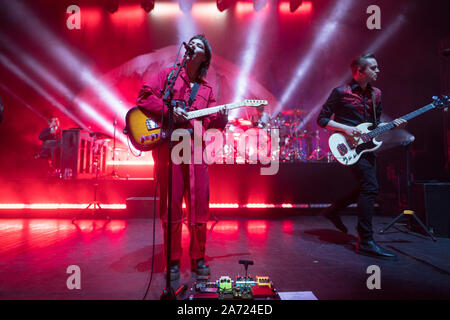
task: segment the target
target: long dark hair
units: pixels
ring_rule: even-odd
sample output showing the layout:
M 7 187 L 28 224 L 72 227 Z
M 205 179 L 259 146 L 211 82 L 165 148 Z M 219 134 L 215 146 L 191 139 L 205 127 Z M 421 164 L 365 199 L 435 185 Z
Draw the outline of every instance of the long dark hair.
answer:
M 209 68 L 211 60 L 212 55 L 212 51 L 208 41 L 205 36 L 204 34 L 197 34 L 190 39 L 189 42 L 193 40 L 194 39 L 198 39 L 202 41 L 205 47 L 205 54 L 207 59 L 200 66 L 200 70 L 199 77 L 201 78 L 205 77 Z

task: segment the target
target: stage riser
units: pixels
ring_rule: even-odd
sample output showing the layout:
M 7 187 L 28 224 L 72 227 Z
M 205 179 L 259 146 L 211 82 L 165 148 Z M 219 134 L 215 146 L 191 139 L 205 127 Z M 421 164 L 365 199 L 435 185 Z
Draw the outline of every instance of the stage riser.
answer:
M 236 203 L 240 204 L 253 203 L 263 203 L 280 204 L 284 203 L 303 204 L 314 203 L 318 204 L 329 203 L 344 195 L 357 186 L 356 182 L 348 168 L 336 163 L 307 163 L 301 164 L 281 163 L 277 175 L 261 175 L 261 167 L 257 165 L 214 165 L 210 166 L 211 203 Z
M 213 165 L 209 167 L 210 173 L 210 203 L 236 203 L 241 205 L 249 203 L 266 203 L 275 204 L 290 203 L 294 204 L 329 203 L 341 196 L 356 186 L 354 179 L 347 168 L 337 164 L 317 163 L 307 163 L 303 164 L 281 164 L 277 175 L 261 175 L 260 167 L 256 165 Z M 77 180 L 43 180 L 32 180 L 12 180 L 3 182 L 0 187 L 0 203 L 88 203 L 94 200 L 95 179 Z M 127 198 L 134 197 L 154 197 L 154 180 L 99 180 L 97 190 L 97 200 L 104 203 L 125 203 Z

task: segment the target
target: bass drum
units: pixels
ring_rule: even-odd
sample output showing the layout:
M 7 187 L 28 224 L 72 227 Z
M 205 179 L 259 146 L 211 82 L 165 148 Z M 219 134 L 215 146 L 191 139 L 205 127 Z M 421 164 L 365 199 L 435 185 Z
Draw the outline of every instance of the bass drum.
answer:
M 276 158 L 276 149 L 272 155 L 271 148 L 271 144 L 270 129 L 251 128 L 242 134 L 237 137 L 237 151 L 238 155 L 242 156 L 248 163 L 256 163 L 259 161 L 265 163 L 267 163 Z

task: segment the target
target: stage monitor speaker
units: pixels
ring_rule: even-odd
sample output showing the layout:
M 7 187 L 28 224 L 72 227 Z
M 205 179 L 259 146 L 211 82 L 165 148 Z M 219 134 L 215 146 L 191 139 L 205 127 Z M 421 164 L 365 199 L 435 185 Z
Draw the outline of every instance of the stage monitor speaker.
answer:
M 412 208 L 416 213 L 416 214 L 424 223 L 436 236 L 445 237 L 450 237 L 450 183 L 416 183 L 412 185 L 412 198 Z
M 131 197 L 126 199 L 126 204 L 129 215 L 135 218 L 152 218 L 155 212 L 159 212 L 159 198 L 149 197 Z

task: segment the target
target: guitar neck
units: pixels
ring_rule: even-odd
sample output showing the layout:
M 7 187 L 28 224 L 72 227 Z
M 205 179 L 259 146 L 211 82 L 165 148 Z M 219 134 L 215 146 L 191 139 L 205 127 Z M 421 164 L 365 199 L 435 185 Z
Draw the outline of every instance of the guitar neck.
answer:
M 208 108 L 192 111 L 188 112 L 188 114 L 187 119 L 190 120 L 204 116 L 216 113 L 224 109 L 228 109 L 229 110 L 241 107 L 243 105 L 240 103 L 235 103 L 231 104 L 226 104 Z
M 408 121 L 418 116 L 422 115 L 422 114 L 431 110 L 435 108 L 435 104 L 431 103 L 427 105 L 410 113 L 403 116 L 401 118 L 406 120 L 407 121 Z M 369 133 L 370 138 L 373 138 L 381 134 L 394 128 L 395 128 L 394 122 L 392 121 L 384 125 L 380 126 L 373 130 Z

